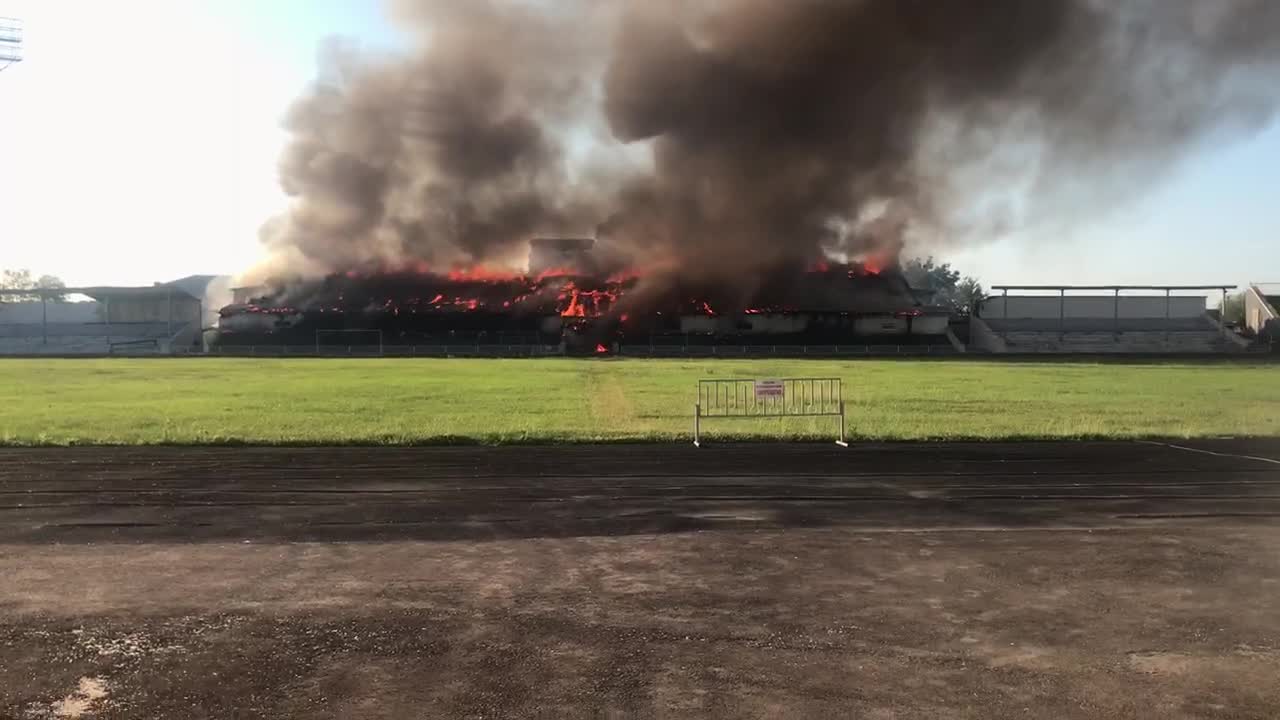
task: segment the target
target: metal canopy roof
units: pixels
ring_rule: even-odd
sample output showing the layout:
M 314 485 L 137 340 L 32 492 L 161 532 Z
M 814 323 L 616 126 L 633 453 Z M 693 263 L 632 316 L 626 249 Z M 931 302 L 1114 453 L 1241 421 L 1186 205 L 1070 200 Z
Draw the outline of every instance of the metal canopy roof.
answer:
M 152 298 L 157 299 L 173 297 L 179 298 L 200 299 L 180 288 L 166 285 L 157 286 L 104 286 L 18 289 L 0 289 L 0 295 L 32 295 L 51 296 L 73 294 L 85 295 L 98 300 L 105 298 Z

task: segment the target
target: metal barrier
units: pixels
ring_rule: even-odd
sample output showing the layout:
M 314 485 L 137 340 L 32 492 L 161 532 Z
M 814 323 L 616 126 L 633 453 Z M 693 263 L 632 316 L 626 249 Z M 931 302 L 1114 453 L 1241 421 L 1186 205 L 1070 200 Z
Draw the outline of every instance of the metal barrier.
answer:
M 841 378 L 787 378 L 762 380 L 746 379 L 721 379 L 699 380 L 694 419 L 694 446 L 701 446 L 701 423 L 706 418 L 839 417 L 838 445 L 847 447 L 845 435 L 845 410 Z

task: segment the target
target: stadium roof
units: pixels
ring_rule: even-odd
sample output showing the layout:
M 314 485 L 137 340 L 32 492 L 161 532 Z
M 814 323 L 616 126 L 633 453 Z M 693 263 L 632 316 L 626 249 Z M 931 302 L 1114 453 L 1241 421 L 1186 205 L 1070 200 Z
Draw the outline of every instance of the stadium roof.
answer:
M 104 297 L 119 298 L 153 298 L 184 297 L 192 299 L 200 299 L 179 287 L 164 285 L 159 286 L 143 286 L 139 287 L 117 286 L 102 286 L 79 288 L 65 288 L 62 292 L 73 292 L 83 294 L 98 300 Z M 57 291 L 50 291 L 50 294 L 57 294 Z
M 1110 291 L 1131 290 L 1159 290 L 1163 291 L 1188 290 L 1227 290 L 1237 288 L 1235 283 L 1229 284 L 1183 285 L 995 285 L 991 286 L 991 290 L 1051 290 L 1055 291 L 1078 290 L 1106 290 Z
M 180 289 L 195 297 L 200 297 L 204 296 L 209 286 L 216 281 L 223 280 L 230 282 L 230 276 L 218 275 L 199 274 L 186 276 L 172 281 L 155 284 L 162 287 L 166 286 Z

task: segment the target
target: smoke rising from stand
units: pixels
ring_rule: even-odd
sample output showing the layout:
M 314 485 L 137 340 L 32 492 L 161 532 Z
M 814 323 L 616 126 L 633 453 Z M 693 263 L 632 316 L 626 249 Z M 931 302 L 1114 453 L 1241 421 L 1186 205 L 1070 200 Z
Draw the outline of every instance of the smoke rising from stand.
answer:
M 831 0 L 748 0 L 571 2 L 425 1 L 394 3 L 393 13 L 413 35 L 416 51 L 389 57 L 330 51 L 320 82 L 291 108 L 285 123 L 292 139 L 280 163 L 281 182 L 293 203 L 261 231 L 269 257 L 252 275 L 284 278 L 380 267 L 519 265 L 530 237 L 553 234 L 598 235 L 616 265 L 643 269 L 651 286 L 690 281 L 752 288 L 781 269 L 807 267 L 826 255 L 895 257 L 903 243 L 970 242 L 1020 225 L 1097 212 L 1151 186 L 1169 166 L 1204 139 L 1258 129 L 1274 116 L 1280 94 L 1280 3 L 1269 0 L 1037 0 Z

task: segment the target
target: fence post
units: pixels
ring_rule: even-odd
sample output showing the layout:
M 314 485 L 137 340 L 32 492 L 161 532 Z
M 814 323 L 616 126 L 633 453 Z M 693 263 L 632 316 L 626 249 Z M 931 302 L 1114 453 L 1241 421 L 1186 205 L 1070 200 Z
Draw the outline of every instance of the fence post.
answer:
M 845 416 L 845 404 L 842 398 L 839 404 L 840 413 L 839 414 L 839 438 L 836 444 L 842 447 L 849 447 L 846 439 Z
M 694 443 L 695 447 L 700 447 L 700 403 L 695 403 L 694 428 Z

